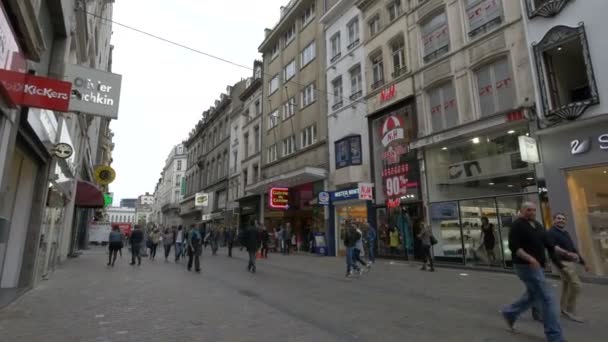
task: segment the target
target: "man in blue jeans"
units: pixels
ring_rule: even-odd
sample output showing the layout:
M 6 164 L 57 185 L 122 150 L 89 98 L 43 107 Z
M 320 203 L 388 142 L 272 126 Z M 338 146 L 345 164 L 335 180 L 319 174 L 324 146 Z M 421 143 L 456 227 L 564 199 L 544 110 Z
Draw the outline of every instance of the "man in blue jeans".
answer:
M 369 256 L 368 258 L 371 263 L 375 263 L 375 253 L 377 234 L 376 230 L 372 223 L 368 221 L 367 226 L 368 227 L 367 234 L 367 240 L 368 244 Z
M 353 259 L 354 257 L 354 252 L 357 240 L 361 237 L 359 234 L 354 228 L 348 220 L 345 224 L 344 244 L 346 248 L 346 261 L 347 267 L 346 276 L 347 278 L 355 276 L 355 271 L 359 274 L 359 269 L 356 265 Z
M 534 303 L 538 303 L 542 309 L 545 336 L 548 342 L 560 342 L 564 341 L 558 315 L 558 310 L 553 292 L 546 281 L 543 269 L 546 263 L 545 248 L 554 262 L 559 268 L 561 264 L 555 256 L 555 247 L 551 242 L 544 228 L 535 220 L 536 212 L 536 204 L 527 202 L 522 205 L 519 217 L 512 223 L 509 235 L 509 248 L 513 256 L 513 264 L 515 272 L 526 287 L 526 291 L 518 301 L 504 308 L 501 312 L 508 326 L 512 329 L 519 316 L 532 307 Z

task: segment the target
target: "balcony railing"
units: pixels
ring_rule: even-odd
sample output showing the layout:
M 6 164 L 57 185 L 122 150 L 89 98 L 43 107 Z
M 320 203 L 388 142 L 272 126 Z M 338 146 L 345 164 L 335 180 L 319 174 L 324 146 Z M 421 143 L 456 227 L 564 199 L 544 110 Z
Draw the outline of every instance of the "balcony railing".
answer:
M 380 87 L 385 83 L 383 79 L 381 79 L 375 82 L 371 85 L 372 90 L 378 89 Z
M 341 99 L 340 101 L 333 104 L 332 107 L 333 110 L 336 110 L 342 107 L 343 106 L 343 102 Z
M 349 98 L 351 99 L 349 100 L 354 100 L 362 96 L 362 91 L 360 90 L 356 92 L 351 94 Z
M 402 66 L 401 68 L 397 69 L 392 73 L 392 77 L 395 78 L 396 78 L 406 73 L 407 73 L 408 70 L 406 66 Z

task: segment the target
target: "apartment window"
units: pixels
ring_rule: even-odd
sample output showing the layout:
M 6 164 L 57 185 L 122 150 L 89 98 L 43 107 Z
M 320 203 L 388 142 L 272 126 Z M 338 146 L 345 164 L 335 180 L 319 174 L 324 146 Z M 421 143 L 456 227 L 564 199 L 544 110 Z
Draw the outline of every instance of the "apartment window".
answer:
M 315 9 L 314 2 L 310 7 L 305 10 L 302 16 L 302 28 L 303 28 L 314 19 L 315 13 Z
M 396 0 L 389 3 L 387 10 L 388 8 L 389 18 L 391 22 L 401 15 L 402 11 L 401 1 L 400 0 Z
M 406 71 L 405 48 L 404 37 L 400 37 L 393 40 L 391 44 L 391 50 L 393 62 L 393 77 L 397 77 Z
M 435 88 L 429 91 L 429 98 L 431 114 L 431 122 L 432 128 L 435 132 L 444 130 L 456 126 L 458 122 L 458 116 L 455 92 L 452 82 L 450 82 Z
M 252 168 L 253 174 L 253 182 L 258 182 L 259 180 L 259 166 L 258 164 L 254 164 Z
M 260 139 L 261 139 L 260 132 L 260 128 L 259 126 L 255 126 L 254 129 L 254 152 L 257 153 L 260 151 L 261 144 Z
M 295 97 L 292 97 L 284 104 L 283 109 L 283 120 L 285 120 L 295 115 L 296 101 Z
M 248 170 L 246 169 L 244 170 L 243 171 L 243 180 L 244 186 L 247 186 L 249 183 Z
M 270 95 L 277 91 L 279 87 L 279 75 L 277 74 L 270 80 L 269 87 L 269 93 Z
M 295 136 L 291 136 L 283 140 L 282 145 L 283 146 L 282 151 L 282 156 L 286 156 L 291 154 L 295 152 L 296 150 L 296 141 Z
M 341 44 L 340 33 L 338 32 L 332 36 L 330 40 L 331 52 L 331 57 L 332 55 L 330 62 L 333 62 L 338 59 L 341 55 Z
M 351 84 L 351 91 L 350 100 L 354 100 L 362 96 L 362 76 L 361 69 L 360 65 L 358 65 L 354 67 L 349 71 Z
M 343 94 L 342 77 L 340 76 L 338 77 L 332 81 L 333 93 L 333 102 L 332 109 L 335 110 L 343 106 Z
M 515 91 L 507 59 L 504 58 L 492 64 L 478 69 L 475 73 L 477 81 L 478 91 L 480 104 L 481 116 L 487 116 L 513 108 L 515 101 Z
M 295 60 L 294 58 L 284 69 L 284 80 L 285 82 L 289 80 L 294 77 L 296 72 Z
M 285 41 L 284 45 L 287 46 L 290 42 L 294 40 L 296 31 L 296 27 L 295 23 L 285 32 L 284 37 Z
M 280 45 L 276 44 L 272 47 L 271 52 L 271 60 L 274 60 L 279 54 L 279 46 Z
M 378 15 L 373 16 L 368 22 L 369 29 L 370 33 L 370 36 L 373 36 L 377 34 L 380 30 L 380 16 Z
M 182 160 L 178 160 L 177 163 L 176 171 L 177 169 L 177 171 L 181 171 L 182 169 Z
M 335 148 L 335 165 L 336 169 L 342 168 L 354 165 L 362 165 L 361 135 L 355 135 L 344 138 L 335 142 L 334 146 Z
M 301 53 L 301 69 L 305 67 L 308 64 L 315 58 L 316 54 L 316 46 L 315 41 L 312 41 L 309 45 L 305 47 Z
M 236 151 L 233 151 L 233 163 L 234 165 L 232 173 L 236 172 L 237 168 L 238 158 L 238 150 L 234 150 Z M 245 148 L 245 158 L 247 157 L 248 153 L 248 148 Z
M 305 129 L 301 131 L 301 147 L 303 148 L 309 146 L 313 144 L 317 141 L 317 136 L 316 125 L 312 125 L 305 128 Z
M 261 79 L 262 77 L 262 71 L 261 67 L 256 67 L 254 73 L 254 79 Z
M 372 89 L 376 89 L 384 84 L 384 79 L 383 60 L 381 51 L 371 57 L 372 69 Z
M 175 181 L 175 186 L 178 187 L 181 185 L 181 179 L 178 174 L 177 176 L 176 174 Z
M 278 109 L 269 114 L 268 123 L 268 129 L 271 129 L 277 126 L 278 125 L 278 121 L 279 113 Z
M 429 62 L 441 56 L 449 51 L 449 34 L 447 22 L 447 17 L 445 12 L 441 12 L 430 19 L 423 23 L 421 28 L 422 36 L 424 59 L 425 62 Z
M 502 0 L 466 0 L 466 8 L 469 25 L 469 36 L 472 37 L 486 32 L 502 23 L 503 10 L 502 7 Z
M 255 106 L 255 110 L 256 116 L 261 114 L 262 112 L 261 102 L 259 98 L 257 101 L 256 99 L 254 106 Z
M 313 83 L 309 84 L 311 85 L 306 86 L 302 92 L 301 93 L 301 104 L 302 108 L 304 108 L 311 104 L 316 100 L 315 95 L 316 97 L 315 84 Z
M 277 146 L 278 145 L 274 144 L 273 145 L 267 148 L 267 162 L 269 163 L 273 162 L 277 160 Z
M 249 133 L 245 133 L 244 136 L 243 142 L 244 148 L 244 158 L 248 158 L 249 154 Z
M 549 30 L 540 42 L 534 46 L 534 54 L 541 91 L 544 115 L 552 121 L 562 119 L 573 120 L 581 116 L 589 106 L 599 103 L 599 94 L 595 78 L 593 65 L 587 39 L 586 31 L 583 23 L 576 27 L 556 26 Z
M 176 202 L 180 200 L 180 191 L 178 190 L 177 189 L 174 193 L 174 202 Z
M 359 22 L 358 18 L 354 18 L 347 24 L 348 34 L 348 43 L 349 41 L 348 49 L 350 49 L 359 43 L 360 39 L 359 38 Z

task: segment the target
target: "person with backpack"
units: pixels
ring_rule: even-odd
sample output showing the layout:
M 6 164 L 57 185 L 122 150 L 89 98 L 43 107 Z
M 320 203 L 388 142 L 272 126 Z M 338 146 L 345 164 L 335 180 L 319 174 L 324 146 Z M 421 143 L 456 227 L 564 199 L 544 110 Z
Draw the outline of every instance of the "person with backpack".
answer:
M 118 226 L 114 226 L 111 231 L 109 235 L 109 255 L 108 266 L 114 266 L 117 256 L 118 252 L 123 248 L 122 235 Z
M 199 229 L 192 227 L 188 234 L 188 238 L 187 242 L 188 246 L 188 260 L 187 267 L 188 271 L 191 271 L 193 262 L 194 260 L 194 266 L 197 273 L 201 273 L 200 258 L 202 251 L 202 242 L 203 238 Z

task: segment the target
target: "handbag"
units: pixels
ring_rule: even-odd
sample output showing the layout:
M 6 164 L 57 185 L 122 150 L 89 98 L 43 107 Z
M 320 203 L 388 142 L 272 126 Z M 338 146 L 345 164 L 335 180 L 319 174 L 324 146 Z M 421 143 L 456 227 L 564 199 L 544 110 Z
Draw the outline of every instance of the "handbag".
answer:
M 436 245 L 438 242 L 436 238 L 432 235 L 430 237 L 430 241 L 432 246 Z

